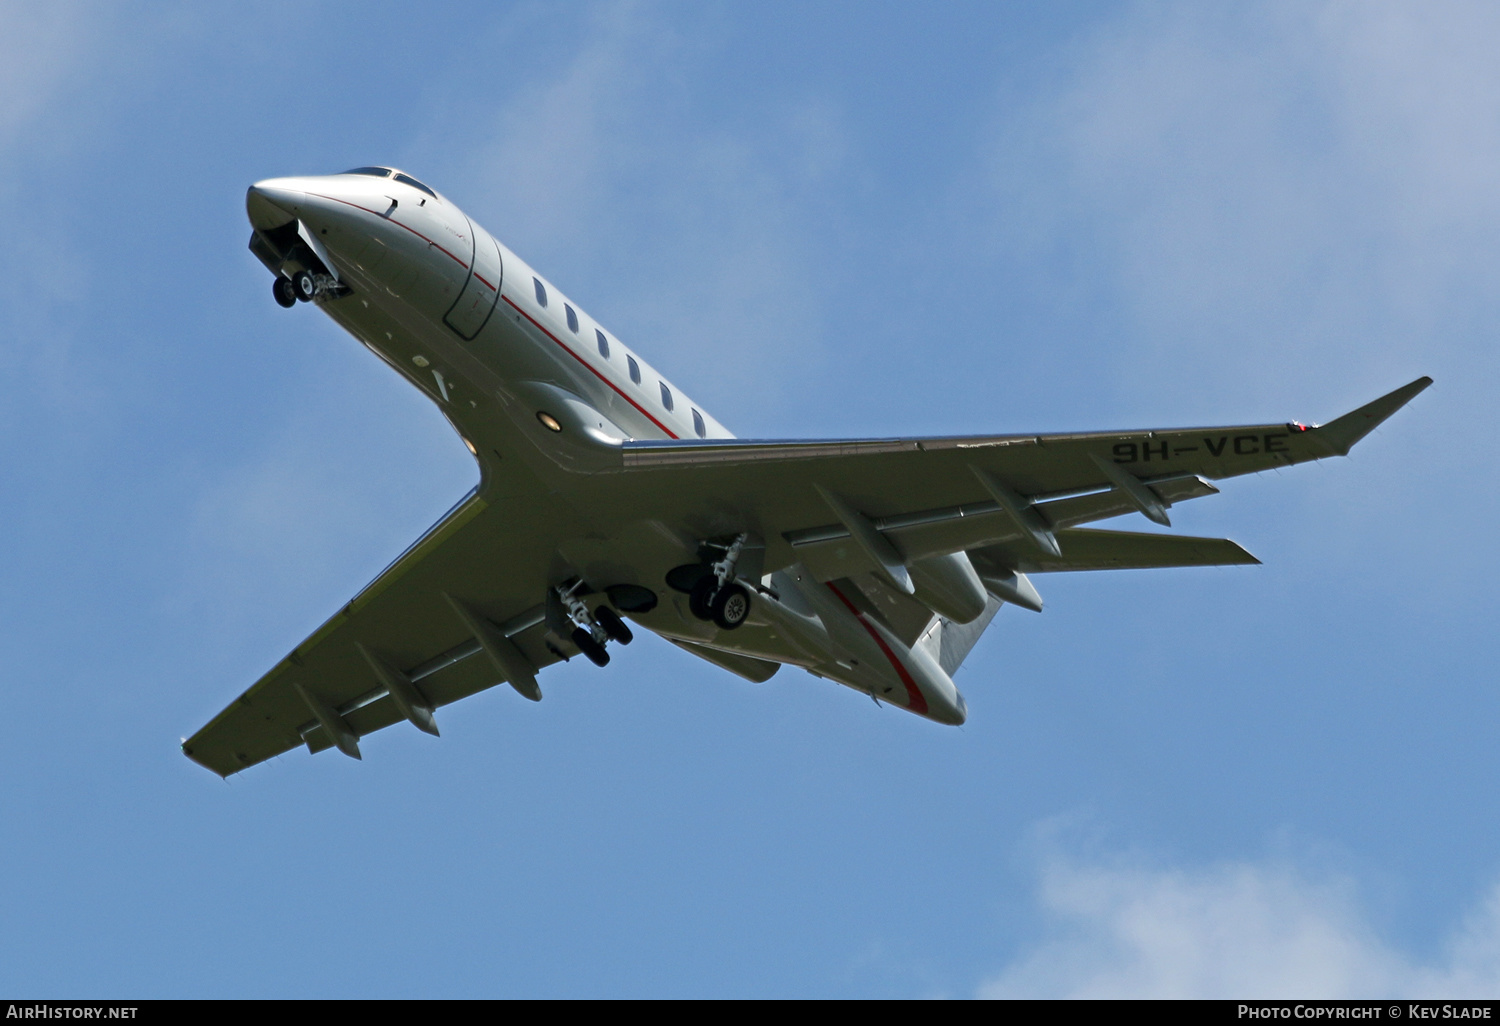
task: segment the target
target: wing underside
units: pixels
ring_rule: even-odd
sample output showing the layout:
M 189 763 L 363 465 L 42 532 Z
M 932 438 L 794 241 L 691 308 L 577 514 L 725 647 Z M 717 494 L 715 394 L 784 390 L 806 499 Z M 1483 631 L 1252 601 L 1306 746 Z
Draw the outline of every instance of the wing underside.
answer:
M 476 495 L 462 503 L 406 554 L 183 746 L 190 758 L 224 776 L 301 745 L 317 751 L 339 743 L 319 711 L 336 715 L 333 727 L 357 737 L 408 718 L 376 666 L 392 668 L 413 686 L 419 703 L 433 710 L 511 678 L 485 652 L 471 627 L 453 605 L 457 601 L 511 647 L 524 675 L 561 658 L 546 642 L 541 586 L 527 587 L 528 582 L 545 580 L 551 570 L 546 550 L 536 547 L 548 540 L 552 526 L 518 509 L 496 509 Z
M 479 491 L 469 497 L 331 619 L 187 742 L 184 752 L 223 776 L 301 745 L 315 751 L 335 745 L 357 755 L 357 737 L 405 719 L 429 729 L 431 711 L 504 681 L 535 699 L 537 671 L 575 652 L 548 625 L 545 602 L 551 587 L 578 579 L 593 593 L 624 583 L 658 594 L 664 610 L 682 610 L 684 598 L 663 583 L 666 573 L 710 539 L 746 535 L 758 540 L 762 573 L 800 566 L 820 582 L 853 581 L 904 643 L 923 643 L 937 621 L 932 612 L 890 586 L 890 559 L 908 563 L 965 551 L 983 574 L 1255 563 L 1254 557 L 1230 541 L 1080 528 L 1082 524 L 1137 511 L 1164 525 L 1172 504 L 1216 492 L 1210 481 L 1341 454 L 1430 383 L 1425 377 L 1321 428 L 1285 424 L 1132 432 L 830 442 L 635 442 L 619 447 L 619 470 L 597 474 L 563 474 L 539 488 Z M 661 631 L 690 652 L 751 680 L 766 680 L 782 662 L 816 662 L 752 623 L 731 640 L 681 613 L 682 630 Z M 962 661 L 978 630 L 955 625 L 943 663 Z

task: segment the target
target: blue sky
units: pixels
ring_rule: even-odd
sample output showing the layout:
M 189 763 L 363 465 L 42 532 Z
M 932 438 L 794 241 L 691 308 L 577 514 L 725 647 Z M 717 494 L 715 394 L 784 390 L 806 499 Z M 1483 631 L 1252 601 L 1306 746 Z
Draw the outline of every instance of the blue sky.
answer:
M 0 5 L 0 359 L 1 650 L 6 664 L 0 758 L 0 992 L 41 996 L 804 996 L 1490 994 L 1500 991 L 1500 883 L 1493 507 L 1500 263 L 1500 10 L 1486 4 L 697 4 L 335 5 Z M 1237 539 L 1266 563 L 1256 568 L 1040 577 L 1046 613 L 1003 610 L 957 677 L 972 714 L 960 731 L 899 714 L 790 669 L 754 687 L 646 637 L 601 671 L 578 662 L 548 671 L 539 707 L 501 687 L 443 711 L 441 741 L 401 727 L 367 738 L 363 763 L 296 752 L 223 783 L 181 757 L 176 745 L 285 654 L 474 483 L 472 462 L 434 408 L 312 309 L 280 310 L 246 244 L 243 191 L 252 180 L 375 162 L 403 165 L 452 198 L 743 436 L 847 436 L 1325 420 L 1424 373 L 1438 383 L 1346 459 L 1241 481 L 1172 513 L 1177 530 Z

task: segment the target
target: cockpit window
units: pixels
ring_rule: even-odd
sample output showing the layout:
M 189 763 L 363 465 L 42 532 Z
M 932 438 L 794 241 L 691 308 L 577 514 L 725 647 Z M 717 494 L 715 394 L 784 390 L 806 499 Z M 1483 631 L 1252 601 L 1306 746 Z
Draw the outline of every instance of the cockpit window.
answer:
M 434 198 L 437 198 L 436 193 L 426 185 L 415 179 L 407 175 L 401 173 L 397 173 L 393 176 L 395 180 L 412 186 L 426 193 Z
M 384 178 L 390 176 L 392 172 L 390 168 L 374 167 L 360 167 L 340 173 L 351 175 L 365 175 Z

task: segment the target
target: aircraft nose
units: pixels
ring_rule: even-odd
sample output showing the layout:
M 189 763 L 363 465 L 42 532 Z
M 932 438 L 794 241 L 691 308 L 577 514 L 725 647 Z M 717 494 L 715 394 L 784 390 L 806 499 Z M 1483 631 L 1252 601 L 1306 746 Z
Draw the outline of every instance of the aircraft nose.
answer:
M 249 188 L 246 201 L 247 212 L 253 228 L 264 230 L 279 227 L 296 219 L 298 210 L 305 202 L 307 196 L 300 180 L 287 178 L 274 178 L 257 182 Z

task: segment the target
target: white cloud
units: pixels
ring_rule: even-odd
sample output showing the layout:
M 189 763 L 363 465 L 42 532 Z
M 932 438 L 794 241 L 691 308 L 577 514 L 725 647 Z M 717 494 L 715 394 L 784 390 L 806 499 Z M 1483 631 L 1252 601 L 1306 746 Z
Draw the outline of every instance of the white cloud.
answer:
M 791 359 L 805 366 L 818 355 L 821 336 L 818 304 L 809 271 L 817 256 L 803 224 L 804 188 L 832 174 L 845 158 L 846 144 L 837 107 L 816 94 L 765 100 L 752 118 L 706 125 L 693 105 L 694 89 L 711 78 L 714 49 L 725 44 L 711 18 L 689 33 L 654 9 L 623 5 L 594 7 L 574 46 L 505 97 L 471 177 L 473 194 L 495 198 L 476 216 L 621 336 L 734 426 L 737 416 L 773 404 L 785 381 L 777 369 Z M 733 381 L 722 373 L 730 355 L 736 360 Z
M 1315 877 L 1286 862 L 1242 862 L 1187 869 L 1166 869 L 1117 864 L 1086 865 L 1055 853 L 1044 861 L 1039 897 L 1046 924 L 1046 938 L 979 987 L 981 997 L 1170 998 L 1339 997 L 1464 998 L 1500 995 L 1500 885 L 1492 889 L 1450 941 L 1441 960 L 1427 965 L 1384 942 L 1370 926 L 1353 881 L 1345 876 Z
M 39 117 L 59 89 L 73 78 L 95 36 L 98 19 L 76 2 L 42 4 L 0 1 L 0 154 L 13 142 L 16 131 Z
M 476 481 L 473 462 L 446 424 L 404 382 L 372 380 L 389 372 L 378 363 L 353 373 L 335 357 L 322 365 L 322 379 L 330 383 L 318 393 L 319 405 L 309 405 L 260 439 L 260 444 L 244 458 L 229 458 L 201 471 L 196 504 L 182 514 L 179 570 L 184 576 L 175 600 L 176 615 L 188 615 L 220 637 L 241 637 L 244 622 L 272 625 L 253 634 L 257 643 L 270 634 L 280 646 L 296 641 L 376 575 Z M 370 360 L 362 350 L 347 355 L 352 360 Z
M 1059 87 L 1036 103 L 1008 113 L 992 155 L 1003 246 L 1076 246 L 1114 290 L 1123 315 L 1139 332 L 1119 370 L 1123 394 L 1148 395 L 1167 369 L 1213 387 L 1212 401 L 1324 395 L 1329 375 L 1360 389 L 1392 386 L 1417 368 L 1438 372 L 1477 362 L 1490 377 L 1500 368 L 1474 329 L 1493 318 L 1500 292 L 1500 70 L 1492 56 L 1500 42 L 1500 7 L 1467 2 L 1421 5 L 1376 2 L 1234 6 L 1138 5 L 1077 47 Z
M 1111 291 L 1122 339 L 1109 372 L 1124 404 L 1155 407 L 1169 388 L 1174 416 L 1206 420 L 1283 409 L 1330 416 L 1329 395 L 1353 399 L 1431 372 L 1440 387 L 1408 416 L 1426 418 L 1428 437 L 1487 437 L 1500 370 L 1492 325 L 1500 310 L 1500 87 L 1500 9 L 1489 3 L 1137 4 L 1074 49 L 1051 91 L 1007 110 L 988 165 L 997 200 L 998 251 L 1019 249 L 1030 260 L 1063 252 L 1092 293 Z M 1172 868 L 1045 857 L 1038 898 L 1047 924 L 1043 937 L 979 988 L 984 996 L 1500 996 L 1500 885 L 1483 895 L 1437 956 L 1413 954 L 1378 931 L 1353 879 L 1274 859 Z M 1384 472 L 1414 494 L 1463 478 L 1444 511 L 1453 541 L 1437 540 L 1426 563 L 1435 592 L 1474 602 L 1493 563 L 1484 545 L 1495 482 L 1473 474 L 1464 448 L 1426 445 L 1399 421 L 1392 434 L 1411 458 Z M 1320 545 L 1369 546 L 1401 514 L 1352 494 L 1337 536 L 1313 531 Z
M 75 139 L 78 114 L 76 98 L 98 39 L 102 19 L 82 3 L 64 2 L 41 5 L 0 0 L 0 214 L 5 218 L 9 243 L 0 263 L 4 270 L 0 296 L 8 299 L 2 312 L 12 335 L 33 320 L 22 313 L 42 300 L 62 301 L 76 285 L 78 259 L 58 237 L 54 200 L 38 177 L 46 158 Z

